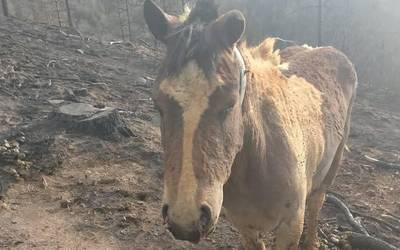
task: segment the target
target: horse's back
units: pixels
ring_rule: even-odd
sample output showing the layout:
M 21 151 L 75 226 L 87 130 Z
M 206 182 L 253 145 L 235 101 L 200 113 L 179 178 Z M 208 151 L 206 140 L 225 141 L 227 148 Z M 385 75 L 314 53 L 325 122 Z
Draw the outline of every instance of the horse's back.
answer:
M 347 56 L 338 50 L 332 47 L 326 47 L 312 48 L 300 46 L 294 46 L 283 49 L 280 54 L 282 61 L 289 64 L 288 70 L 284 72 L 286 76 L 296 75 L 305 79 L 312 84 L 319 90 L 326 95 L 328 95 L 332 92 L 342 92 L 349 103 L 354 93 L 355 87 L 357 83 L 357 76 L 353 65 L 347 57 Z

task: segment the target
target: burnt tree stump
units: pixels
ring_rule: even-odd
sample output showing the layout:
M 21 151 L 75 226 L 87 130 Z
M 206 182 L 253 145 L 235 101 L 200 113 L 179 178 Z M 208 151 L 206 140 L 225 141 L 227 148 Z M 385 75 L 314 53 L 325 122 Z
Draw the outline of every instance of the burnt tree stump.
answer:
M 132 137 L 134 134 L 127 125 L 124 119 L 119 114 L 117 109 L 109 107 L 106 107 L 102 109 L 97 108 L 89 104 L 81 103 L 71 103 L 73 104 L 62 105 L 53 115 L 53 119 L 54 119 L 68 129 L 78 132 L 92 135 L 108 139 L 119 137 L 121 135 L 125 137 Z

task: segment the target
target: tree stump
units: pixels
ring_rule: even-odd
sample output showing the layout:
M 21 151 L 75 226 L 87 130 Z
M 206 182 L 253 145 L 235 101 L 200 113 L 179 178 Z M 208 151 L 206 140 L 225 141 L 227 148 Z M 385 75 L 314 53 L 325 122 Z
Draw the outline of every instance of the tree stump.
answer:
M 89 104 L 81 103 L 71 103 L 73 104 L 62 105 L 54 115 L 55 120 L 61 123 L 63 126 L 76 132 L 92 135 L 108 139 L 121 135 L 125 137 L 130 137 L 135 135 L 133 133 L 130 129 L 123 118 L 118 113 L 117 109 L 109 107 L 106 107 L 102 109 L 97 108 Z

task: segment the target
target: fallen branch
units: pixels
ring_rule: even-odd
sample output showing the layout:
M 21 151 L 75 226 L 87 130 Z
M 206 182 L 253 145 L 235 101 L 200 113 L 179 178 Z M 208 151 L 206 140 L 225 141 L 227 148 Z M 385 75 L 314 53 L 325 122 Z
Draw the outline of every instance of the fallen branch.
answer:
M 400 233 L 400 228 L 384 220 L 373 216 L 358 212 L 358 211 L 351 210 L 352 213 L 365 218 L 372 220 L 381 224 L 399 233 Z
M 361 223 L 356 220 L 355 219 L 352 214 L 350 210 L 346 204 L 344 202 L 334 195 L 330 193 L 327 193 L 326 196 L 326 200 L 327 202 L 335 204 L 338 208 L 340 208 L 345 215 L 349 223 L 356 231 L 365 235 L 369 235 L 368 231 L 361 225 Z
M 372 250 L 398 250 L 398 248 L 384 241 L 374 237 L 366 235 L 353 232 L 349 232 L 349 233 L 346 239 L 353 249 Z
M 371 157 L 367 155 L 363 155 L 364 158 L 368 161 L 375 164 L 376 166 L 384 168 L 388 168 L 400 170 L 400 164 L 393 163 L 387 162 Z

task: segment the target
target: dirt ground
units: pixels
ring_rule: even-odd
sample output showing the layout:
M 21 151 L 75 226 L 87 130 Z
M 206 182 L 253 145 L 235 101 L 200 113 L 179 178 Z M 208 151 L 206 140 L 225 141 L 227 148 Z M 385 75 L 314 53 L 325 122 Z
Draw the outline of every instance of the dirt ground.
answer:
M 238 233 L 225 219 L 223 214 L 214 234 L 197 245 L 173 240 L 162 224 L 160 213 L 162 189 L 162 172 L 158 117 L 150 99 L 150 90 L 162 53 L 143 41 L 137 41 L 130 44 L 102 44 L 98 42 L 67 35 L 70 31 L 61 31 L 56 27 L 34 25 L 14 20 L 0 22 L 0 244 L 0 249 L 239 249 Z M 400 169 L 372 163 L 363 156 L 367 155 L 387 162 L 400 163 L 400 121 L 399 96 L 381 88 L 378 83 L 371 86 L 361 83 L 353 115 L 352 130 L 343 166 L 331 190 L 345 201 L 372 235 L 400 248 Z M 116 107 L 133 132 L 133 136 L 104 139 L 68 129 L 54 119 L 54 113 L 60 105 L 77 101 L 100 106 Z M 340 249 L 339 239 L 350 227 L 341 211 L 329 203 L 325 203 L 320 221 L 320 236 L 326 249 Z M 389 222 L 398 229 L 386 226 L 375 218 Z

